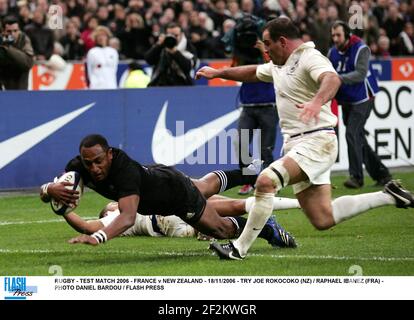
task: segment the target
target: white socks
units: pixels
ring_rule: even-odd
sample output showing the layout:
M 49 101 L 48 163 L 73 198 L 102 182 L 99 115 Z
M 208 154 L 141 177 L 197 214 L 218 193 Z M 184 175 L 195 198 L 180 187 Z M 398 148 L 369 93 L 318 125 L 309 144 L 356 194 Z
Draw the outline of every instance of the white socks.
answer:
M 274 193 L 264 193 L 256 192 L 255 200 L 253 205 L 249 213 L 246 225 L 242 233 L 238 239 L 232 243 L 238 250 L 242 257 L 246 256 L 247 252 L 261 231 L 268 219 L 271 215 L 273 210 L 273 203 Z
M 273 210 L 279 210 L 295 208 L 301 208 L 297 199 L 278 197 L 273 197 Z M 255 201 L 255 197 L 248 197 L 245 202 L 245 211 L 249 213 Z
M 395 199 L 390 195 L 381 191 L 379 192 L 369 193 L 357 195 L 349 196 L 343 196 L 336 199 L 332 202 L 333 212 L 333 217 L 336 224 L 351 218 L 372 208 L 395 204 Z

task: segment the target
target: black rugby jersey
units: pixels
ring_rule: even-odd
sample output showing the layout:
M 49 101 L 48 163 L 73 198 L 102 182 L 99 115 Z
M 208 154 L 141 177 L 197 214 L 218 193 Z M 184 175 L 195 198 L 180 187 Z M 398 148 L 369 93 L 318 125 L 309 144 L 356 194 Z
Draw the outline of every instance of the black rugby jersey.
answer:
M 123 197 L 135 194 L 140 196 L 140 201 L 137 210 L 140 214 L 149 215 L 153 214 L 168 215 L 181 215 L 187 211 L 186 206 L 189 198 L 191 198 L 195 188 L 184 174 L 174 168 L 163 165 L 158 165 L 144 166 L 133 160 L 123 151 L 116 148 L 112 148 L 113 156 L 111 167 L 107 178 L 103 181 L 97 182 L 93 181 L 90 175 L 83 165 L 79 155 L 67 163 L 65 171 L 76 171 L 80 173 L 83 179 L 84 184 L 106 198 L 116 201 Z

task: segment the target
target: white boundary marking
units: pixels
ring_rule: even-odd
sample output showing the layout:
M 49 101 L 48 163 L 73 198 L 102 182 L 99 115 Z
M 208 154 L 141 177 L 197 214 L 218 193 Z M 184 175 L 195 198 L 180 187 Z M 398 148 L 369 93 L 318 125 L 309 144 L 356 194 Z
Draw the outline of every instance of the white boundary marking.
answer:
M 414 262 L 414 257 L 382 257 L 378 256 L 370 257 L 346 256 L 317 255 L 295 255 L 253 254 L 255 253 L 248 255 L 254 257 L 262 257 L 278 259 L 292 259 L 329 260 L 347 261 L 351 260 L 368 261 L 399 262 L 405 261 L 406 262 Z M 20 253 L 27 254 L 33 254 L 56 253 L 63 254 L 61 253 L 73 254 L 73 251 L 69 250 L 32 249 L 22 250 L 0 248 L 0 254 L 16 254 Z M 146 252 L 138 251 L 135 253 L 142 255 L 176 256 L 202 256 L 211 255 L 206 250 L 206 253 L 196 252 Z M 133 254 L 135 251 L 125 250 L 107 250 L 103 251 L 97 251 L 96 254 Z M 77 250 L 74 252 L 81 252 Z

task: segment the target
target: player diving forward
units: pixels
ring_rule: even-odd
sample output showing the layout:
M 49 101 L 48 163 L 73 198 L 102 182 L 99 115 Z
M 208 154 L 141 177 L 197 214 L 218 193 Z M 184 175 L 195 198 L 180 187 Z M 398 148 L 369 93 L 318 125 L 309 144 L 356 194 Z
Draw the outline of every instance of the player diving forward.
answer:
M 118 202 L 120 214 L 107 226 L 90 235 L 82 235 L 70 240 L 70 243 L 80 243 L 96 245 L 118 236 L 134 225 L 138 211 L 144 215 L 158 214 L 163 216 L 176 215 L 202 233 L 218 239 L 229 239 L 237 237 L 243 229 L 247 219 L 241 217 L 223 217 L 219 215 L 214 207 L 205 200 L 213 195 L 239 185 L 248 184 L 254 184 L 257 176 L 253 175 L 243 175 L 241 170 L 224 171 L 218 170 L 210 173 L 200 179 L 191 179 L 176 169 L 162 165 L 144 166 L 133 160 L 122 150 L 109 146 L 107 141 L 103 136 L 95 134 L 84 137 L 79 146 L 80 154 L 68 162 L 65 171 L 77 171 L 82 177 L 84 184 L 104 197 Z M 41 199 L 47 202 L 52 198 L 66 205 L 73 205 L 79 197 L 77 190 L 68 190 L 64 182 L 50 183 L 41 186 Z M 275 227 L 280 238 L 287 246 L 294 246 L 294 240 L 282 227 L 276 224 Z
M 143 215 L 137 213 L 134 225 L 130 228 L 123 232 L 120 236 L 146 236 L 159 237 L 163 236 L 172 237 L 191 237 L 200 236 L 201 240 L 204 236 L 177 216 Z M 109 202 L 101 211 L 99 215 L 99 219 L 93 220 L 85 220 L 73 212 L 65 214 L 64 217 L 68 224 L 73 227 L 76 231 L 86 234 L 92 234 L 107 226 L 120 214 L 117 202 Z M 254 197 L 250 197 L 246 199 L 235 199 L 214 195 L 208 200 L 216 210 L 219 215 L 224 216 L 229 216 L 233 215 L 237 216 L 245 214 L 249 211 L 251 206 L 253 205 Z M 268 221 L 259 237 L 263 238 L 274 247 L 287 247 L 286 243 L 280 240 L 279 234 L 276 228 L 277 223 L 272 216 Z M 297 200 L 288 198 L 274 197 L 273 206 L 275 210 L 280 210 L 292 208 L 300 208 Z M 295 242 L 291 242 L 290 247 L 295 247 Z

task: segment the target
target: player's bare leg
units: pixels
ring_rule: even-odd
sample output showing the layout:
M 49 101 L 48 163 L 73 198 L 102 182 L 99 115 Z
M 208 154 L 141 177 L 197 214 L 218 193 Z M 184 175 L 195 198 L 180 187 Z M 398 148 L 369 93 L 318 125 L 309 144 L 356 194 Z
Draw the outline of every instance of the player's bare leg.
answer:
M 329 228 L 335 225 L 335 223 L 332 212 L 331 193 L 331 185 L 313 185 L 308 188 L 304 190 L 296 195 L 303 210 L 314 227 L 319 230 L 324 230 Z
M 208 200 L 216 210 L 220 216 L 238 216 L 243 215 L 249 212 L 255 200 L 255 197 L 250 197 L 243 199 L 234 199 L 218 195 L 214 195 L 208 199 Z M 281 210 L 295 208 L 301 208 L 297 199 L 280 197 L 273 197 L 273 210 Z
M 213 207 L 212 205 L 207 202 L 203 214 L 197 222 L 187 222 L 197 230 L 205 234 L 213 237 L 217 239 L 231 239 L 236 237 L 239 229 L 240 228 L 235 218 L 229 218 L 221 217 Z

